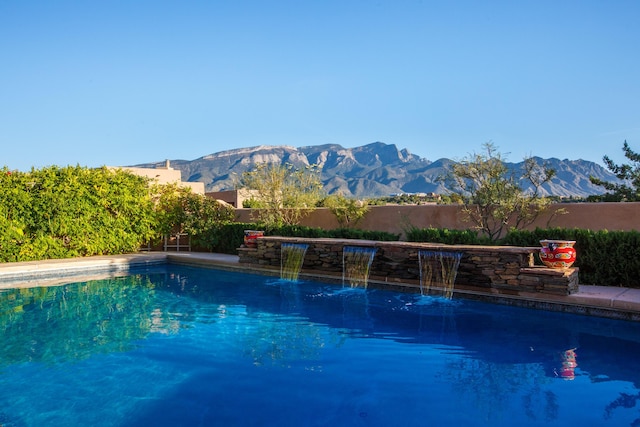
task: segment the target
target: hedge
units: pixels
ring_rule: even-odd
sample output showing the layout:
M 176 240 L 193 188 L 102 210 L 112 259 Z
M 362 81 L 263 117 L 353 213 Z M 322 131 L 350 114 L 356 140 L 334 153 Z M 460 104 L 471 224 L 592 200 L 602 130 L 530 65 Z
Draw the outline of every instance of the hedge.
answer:
M 509 232 L 503 239 L 493 242 L 480 236 L 472 230 L 429 229 L 412 229 L 407 232 L 407 240 L 417 242 L 429 242 L 449 244 L 471 244 L 494 245 L 527 246 L 539 247 L 542 239 L 574 240 L 577 257 L 574 266 L 580 268 L 580 283 L 589 285 L 618 286 L 640 288 L 640 231 L 595 231 L 580 229 L 552 228 L 545 229 L 537 228 L 533 231 L 523 230 L 516 230 Z M 538 258 L 537 263 L 542 264 Z
M 325 230 L 321 228 L 294 225 L 274 228 L 268 228 L 264 230 L 266 235 L 289 237 L 316 238 L 328 238 L 359 239 L 383 241 L 399 241 L 400 235 L 386 232 L 344 228 L 329 230 Z M 213 248 L 213 252 L 232 254 L 237 254 L 237 248 L 242 245 L 244 237 L 244 230 L 250 229 L 254 229 L 258 226 L 253 223 L 230 223 L 226 224 L 221 224 L 214 232 L 219 234 L 216 238 L 217 243 Z

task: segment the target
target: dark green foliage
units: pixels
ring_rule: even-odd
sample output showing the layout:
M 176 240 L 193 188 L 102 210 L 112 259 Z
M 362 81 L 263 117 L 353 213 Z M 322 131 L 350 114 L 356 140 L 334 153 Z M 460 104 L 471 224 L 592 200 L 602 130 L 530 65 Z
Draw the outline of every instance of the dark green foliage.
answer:
M 494 242 L 479 237 L 473 230 L 459 230 L 437 229 L 433 228 L 421 229 L 412 228 L 406 231 L 408 241 L 450 244 L 471 244 L 502 245 L 526 247 L 541 247 L 540 240 L 548 239 L 577 241 L 574 246 L 577 253 L 577 257 L 574 267 L 579 267 L 580 283 L 588 285 L 617 286 L 640 288 L 640 231 L 596 231 L 577 229 L 556 228 L 528 230 L 512 230 L 504 238 Z M 536 256 L 536 263 L 542 265 L 541 261 Z
M 211 232 L 217 235 L 212 239 L 211 250 L 213 252 L 231 254 L 237 254 L 237 249 L 243 244 L 244 238 L 244 230 L 255 229 L 257 225 L 250 223 L 241 223 L 234 222 L 230 223 L 221 224 Z
M 286 237 L 324 238 L 360 239 L 366 240 L 387 241 L 398 241 L 400 236 L 396 234 L 380 231 L 375 231 L 347 228 L 341 228 L 329 230 L 318 228 L 295 225 L 296 226 L 285 226 L 266 230 L 266 235 L 276 235 Z
M 540 246 L 539 241 L 544 239 L 565 240 L 577 240 L 577 237 L 585 233 L 593 234 L 588 230 L 557 228 L 549 228 L 545 229 L 537 228 L 533 231 L 527 230 L 512 230 L 503 238 L 497 244 L 516 246 Z
M 335 238 L 356 239 L 383 241 L 399 241 L 400 235 L 382 231 L 365 230 L 346 228 L 338 228 L 340 229 L 328 230 L 329 237 Z
M 317 238 L 328 237 L 326 231 L 320 228 L 303 226 L 299 225 L 285 225 L 287 226 L 275 227 L 268 227 L 264 230 L 266 235 L 270 235 L 288 237 Z
M 591 274 L 598 279 L 597 284 L 612 286 L 621 286 L 640 287 L 640 233 L 636 231 L 628 232 L 621 232 L 605 232 L 597 233 L 592 244 L 592 249 L 589 253 L 590 257 L 585 261 L 593 271 Z
M 496 244 L 511 246 L 530 247 L 541 247 L 540 240 L 576 240 L 574 247 L 577 253 L 582 254 L 583 250 L 582 246 L 586 245 L 588 239 L 578 239 L 578 235 L 586 230 L 558 228 L 551 228 L 545 229 L 537 228 L 534 230 L 512 230 L 503 238 L 499 240 Z M 580 254 L 574 266 L 579 267 L 584 258 Z M 537 265 L 542 265 L 542 262 L 536 254 L 535 260 Z M 581 269 L 580 276 L 581 282 L 584 283 L 583 272 Z
M 566 229 L 560 228 L 542 229 L 538 228 L 532 231 L 512 231 L 499 243 L 509 245 L 539 247 L 539 241 L 545 239 L 576 240 L 575 248 L 578 255 L 574 266 L 580 268 L 580 283 L 592 285 L 613 286 L 620 286 L 640 288 L 640 231 L 595 231 L 579 229 Z
M 181 232 L 188 233 L 194 246 L 208 250 L 216 246 L 219 233 L 215 230 L 221 223 L 233 221 L 235 214 L 233 208 L 173 184 L 150 186 L 147 179 L 122 170 L 111 170 L 107 168 L 91 169 L 79 166 L 61 168 L 53 166 L 25 173 L 8 171 L 5 167 L 0 173 L 0 262 L 8 262 L 136 252 L 147 241 L 157 243 L 163 235 Z
M 470 230 L 463 230 L 431 228 L 422 228 L 411 227 L 405 231 L 407 240 L 411 242 L 427 242 L 447 244 L 474 245 L 495 244 L 487 237 L 481 236 L 478 231 Z
M 183 198 L 182 203 L 184 215 L 184 219 L 182 223 L 183 231 L 190 235 L 192 239 L 192 244 L 205 249 L 210 250 L 223 243 L 224 239 L 219 236 L 218 230 L 221 225 L 231 222 L 235 216 L 234 209 L 230 206 L 221 204 L 217 201 L 206 197 L 207 196 L 192 193 L 188 193 Z
M 78 166 L 61 168 L 53 166 L 37 170 L 33 169 L 28 173 L 8 171 L 5 167 L 0 172 L 0 261 L 20 261 L 95 255 L 115 254 L 136 251 L 142 243 L 153 234 L 154 222 L 153 209 L 146 179 L 125 172 L 110 170 L 106 168 L 90 169 Z
M 321 228 L 298 225 L 287 225 L 279 227 L 265 227 L 265 235 L 288 237 L 315 238 L 332 238 L 357 239 L 383 241 L 398 241 L 401 236 L 389 232 L 365 230 L 349 228 L 341 228 L 329 230 L 325 230 Z M 257 224 L 242 224 L 247 229 L 255 229 Z
M 218 241 L 220 234 L 217 228 L 222 224 L 229 223 L 235 219 L 235 212 L 232 207 L 200 194 L 193 193 L 190 189 L 179 187 L 175 184 L 155 185 L 151 190 L 154 197 L 154 202 L 158 236 L 180 233 L 185 233 L 190 236 L 192 247 L 202 250 L 212 251 L 219 245 L 225 243 Z
M 347 228 L 343 228 L 331 230 L 325 230 L 320 228 L 295 225 L 275 227 L 265 227 L 265 235 L 288 237 L 313 238 L 332 238 L 357 239 L 383 241 L 398 241 L 400 236 L 392 233 L 377 231 L 371 231 Z M 218 234 L 215 240 L 219 243 L 212 250 L 215 252 L 233 254 L 237 253 L 237 248 L 242 245 L 244 237 L 244 230 L 261 228 L 254 223 L 228 223 L 222 224 L 214 231 Z

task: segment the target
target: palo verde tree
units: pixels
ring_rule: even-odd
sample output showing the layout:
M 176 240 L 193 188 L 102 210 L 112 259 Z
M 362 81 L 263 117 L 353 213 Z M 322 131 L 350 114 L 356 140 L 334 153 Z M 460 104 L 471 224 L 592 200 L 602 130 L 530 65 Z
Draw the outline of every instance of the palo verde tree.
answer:
M 320 177 L 320 169 L 316 164 L 301 168 L 296 168 L 293 164 L 259 163 L 251 170 L 242 174 L 241 187 L 250 190 L 254 195 L 244 206 L 254 208 L 254 219 L 268 227 L 277 227 L 285 225 L 296 225 L 303 218 L 315 209 L 324 194 L 322 183 Z
M 341 194 L 333 194 L 326 197 L 321 203 L 321 205 L 328 208 L 336 218 L 340 227 L 345 228 L 355 227 L 359 221 L 363 218 L 369 210 L 368 202 L 352 198 L 348 198 Z
M 550 181 L 555 174 L 554 170 L 539 164 L 532 158 L 525 158 L 522 169 L 516 172 L 508 168 L 501 154 L 492 142 L 483 144 L 484 152 L 472 154 L 458 162 L 450 164 L 448 173 L 441 179 L 446 187 L 463 205 L 464 220 L 472 223 L 474 228 L 492 240 L 497 240 L 509 230 L 522 228 L 530 224 L 543 212 L 549 208 L 550 200 L 539 195 L 542 185 Z M 525 183 L 528 188 L 525 192 L 521 183 Z
M 604 196 L 597 199 L 611 201 L 640 201 L 640 154 L 633 151 L 625 139 L 623 146 L 623 150 L 625 157 L 632 163 L 618 165 L 613 162 L 608 156 L 604 155 L 603 160 L 608 169 L 620 179 L 623 183 L 611 183 L 591 176 L 590 181 L 596 185 L 601 186 L 609 192 Z

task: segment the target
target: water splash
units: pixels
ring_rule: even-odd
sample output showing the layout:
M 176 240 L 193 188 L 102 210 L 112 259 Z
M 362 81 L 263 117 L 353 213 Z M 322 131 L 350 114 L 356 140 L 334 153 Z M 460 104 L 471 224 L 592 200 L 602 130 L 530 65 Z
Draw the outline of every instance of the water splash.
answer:
M 282 280 L 293 281 L 297 281 L 303 264 L 305 255 L 308 248 L 307 244 L 286 243 L 282 243 L 281 248 L 281 270 L 280 275 Z
M 450 299 L 453 295 L 454 285 L 462 253 L 460 252 L 449 252 L 420 250 L 419 255 L 420 279 L 420 287 L 422 296 L 434 294 L 442 296 L 443 298 Z
M 347 282 L 353 288 L 360 287 L 367 288 L 370 270 L 377 248 L 367 247 L 345 246 L 343 248 L 343 287 Z

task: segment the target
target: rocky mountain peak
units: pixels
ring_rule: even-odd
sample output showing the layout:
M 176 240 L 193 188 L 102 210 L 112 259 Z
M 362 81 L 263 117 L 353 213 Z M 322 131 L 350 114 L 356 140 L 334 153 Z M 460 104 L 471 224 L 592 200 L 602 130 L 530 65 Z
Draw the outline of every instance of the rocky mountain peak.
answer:
M 439 179 L 446 171 L 447 165 L 453 161 L 446 159 L 439 159 L 433 162 L 390 144 L 375 142 L 358 147 L 346 148 L 336 144 L 297 147 L 261 145 L 212 153 L 194 160 L 171 160 L 172 167 L 181 170 L 183 180 L 204 182 L 207 191 L 235 190 L 243 173 L 252 169 L 257 163 L 289 163 L 299 167 L 316 164 L 321 167 L 324 186 L 328 193 L 339 192 L 347 196 L 362 197 L 379 197 L 397 193 L 445 193 Z M 544 195 L 585 197 L 590 195 L 603 193 L 603 189 L 590 183 L 589 176 L 593 176 L 609 181 L 616 181 L 615 176 L 596 163 L 582 160 L 536 159 L 539 164 L 545 163 L 556 170 L 557 175 L 551 183 L 545 185 L 542 190 Z M 142 167 L 153 167 L 164 162 L 135 165 Z M 517 168 L 522 167 L 521 163 L 509 163 L 510 167 Z

